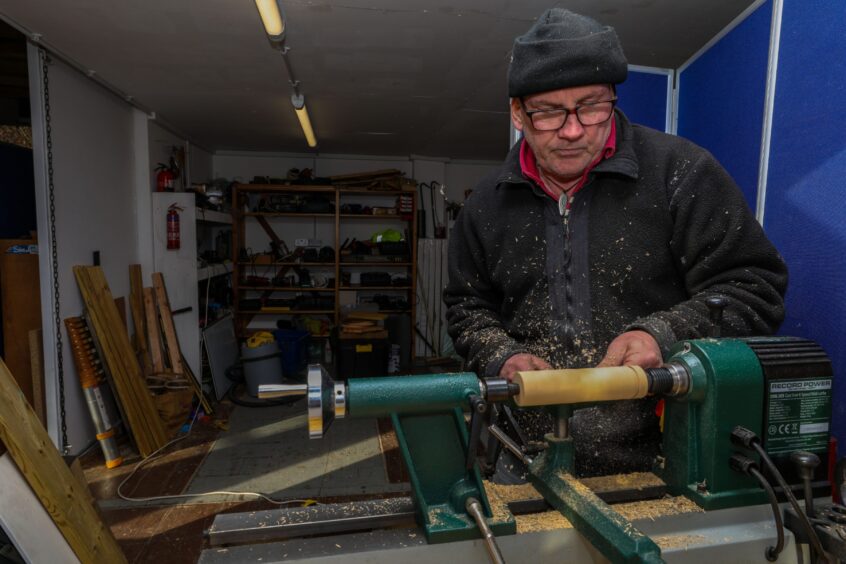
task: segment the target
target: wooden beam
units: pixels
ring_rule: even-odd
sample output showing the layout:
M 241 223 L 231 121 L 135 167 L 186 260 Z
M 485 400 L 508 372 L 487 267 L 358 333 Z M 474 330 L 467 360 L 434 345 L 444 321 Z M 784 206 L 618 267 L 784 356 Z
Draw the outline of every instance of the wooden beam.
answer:
M 183 366 L 181 352 L 164 281 L 163 275 L 158 272 L 152 274 L 153 286 L 155 293 L 157 306 L 167 349 L 171 372 L 178 375 L 184 375 L 185 371 Z
M 28 483 L 74 552 L 81 562 L 106 562 L 125 563 L 126 559 L 110 530 L 99 517 L 85 495 L 84 486 L 76 480 L 53 445 L 47 433 L 26 401 L 4 363 L 0 359 L 0 437 L 8 449 L 11 456 Z
M 124 423 L 129 426 L 141 454 L 146 457 L 166 443 L 168 438 L 161 419 L 146 384 L 139 364 L 101 268 L 86 266 L 75 266 L 73 270 L 87 309 L 91 328 L 96 336 L 105 362 L 111 373 L 116 395 L 124 409 Z
M 146 322 L 149 339 L 149 351 L 151 355 L 152 367 L 153 374 L 165 373 L 165 369 L 161 339 L 161 333 L 156 308 L 154 292 L 152 287 L 144 287 L 143 292 Z
M 46 426 L 45 400 L 44 387 L 43 358 L 43 334 L 42 329 L 30 330 L 28 334 L 31 364 L 32 391 L 33 399 L 32 406 L 40 422 Z
M 212 409 L 202 390 L 202 383 L 193 373 L 182 355 L 175 329 L 164 279 L 162 273 L 153 273 L 153 281 L 159 313 L 170 359 L 172 372 L 176 374 L 186 376 L 207 414 L 213 414 Z
M 135 264 L 129 265 L 130 287 L 130 304 L 135 335 L 135 343 L 138 348 L 138 354 L 141 360 L 144 375 L 148 376 L 153 373 L 153 369 L 152 362 L 147 342 L 147 322 L 145 312 L 144 296 L 141 265 Z

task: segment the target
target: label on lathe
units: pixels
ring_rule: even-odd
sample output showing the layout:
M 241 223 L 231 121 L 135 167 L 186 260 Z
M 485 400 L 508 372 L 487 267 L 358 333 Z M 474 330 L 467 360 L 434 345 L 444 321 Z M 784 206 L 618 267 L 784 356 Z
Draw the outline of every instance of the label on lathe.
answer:
M 774 380 L 769 382 L 769 400 L 767 409 L 766 449 L 769 454 L 788 453 L 797 450 L 804 450 L 814 452 L 825 452 L 828 446 L 831 411 L 831 378 L 821 378 L 820 379 Z

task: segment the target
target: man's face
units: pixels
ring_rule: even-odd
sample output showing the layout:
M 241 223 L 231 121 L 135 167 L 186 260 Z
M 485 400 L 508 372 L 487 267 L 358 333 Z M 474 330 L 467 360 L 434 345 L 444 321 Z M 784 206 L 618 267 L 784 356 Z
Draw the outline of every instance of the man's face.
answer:
M 536 158 L 538 166 L 545 175 L 554 177 L 558 181 L 570 181 L 580 177 L 588 165 L 595 159 L 606 143 L 611 128 L 611 119 L 597 125 L 583 126 L 572 111 L 565 122 L 558 130 L 538 131 L 525 111 L 558 109 L 566 108 L 571 110 L 578 106 L 589 103 L 608 100 L 615 97 L 610 85 L 591 85 L 568 88 L 530 95 L 523 98 L 523 103 L 518 99 L 511 99 L 511 116 L 514 127 L 522 132 Z

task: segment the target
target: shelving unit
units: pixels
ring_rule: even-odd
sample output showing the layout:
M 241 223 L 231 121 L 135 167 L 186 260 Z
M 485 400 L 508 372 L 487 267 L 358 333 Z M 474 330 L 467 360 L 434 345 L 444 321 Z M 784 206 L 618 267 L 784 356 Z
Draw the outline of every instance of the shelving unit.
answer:
M 299 315 L 324 316 L 334 327 L 341 323 L 345 314 L 360 308 L 374 311 L 361 305 L 362 301 L 381 293 L 404 307 L 395 308 L 379 307 L 378 312 L 393 315 L 407 315 L 410 321 L 408 338 L 413 352 L 416 297 L 416 217 L 417 201 L 416 192 L 408 190 L 367 190 L 328 186 L 236 184 L 233 188 L 233 289 L 236 332 L 241 339 L 261 328 L 268 328 L 274 318 L 292 318 Z M 401 255 L 352 255 L 340 250 L 345 241 L 369 239 L 372 231 L 392 228 L 404 234 L 408 253 Z M 281 249 L 296 250 L 296 239 L 320 239 L 323 246 L 332 246 L 331 261 L 284 260 Z M 345 281 L 362 272 L 376 272 L 380 270 L 403 277 L 404 283 L 397 285 L 365 285 Z M 412 200 L 411 213 L 341 213 L 351 206 L 362 211 L 395 209 L 399 195 Z M 295 211 L 293 202 L 311 200 L 331 204 L 333 211 Z M 295 301 L 298 296 L 301 300 L 331 298 L 332 307 L 300 308 Z M 319 287 L 299 285 L 298 269 L 308 270 L 310 279 L 326 280 L 327 285 Z M 245 256 L 248 249 L 252 250 L 250 261 Z

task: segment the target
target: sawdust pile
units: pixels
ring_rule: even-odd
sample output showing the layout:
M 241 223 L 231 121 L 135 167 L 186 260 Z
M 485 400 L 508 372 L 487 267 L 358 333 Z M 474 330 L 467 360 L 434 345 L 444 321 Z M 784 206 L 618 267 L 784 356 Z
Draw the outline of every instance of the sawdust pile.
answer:
M 535 499 L 542 497 L 537 491 L 531 483 L 515 485 L 510 485 L 496 484 L 488 481 L 484 481 L 484 486 L 489 497 L 495 497 L 507 504 L 507 503 L 520 500 Z
M 662 550 L 677 549 L 681 548 L 686 549 L 692 545 L 703 544 L 707 539 L 705 535 L 695 534 L 689 534 L 687 535 L 674 535 L 658 536 L 652 537 L 653 540 Z
M 657 518 L 690 513 L 702 513 L 704 510 L 687 498 L 682 496 L 672 497 L 669 496 L 661 499 L 619 504 L 611 506 L 615 511 L 627 519 L 632 521 L 649 519 L 654 520 Z
M 663 498 L 611 505 L 612 509 L 630 521 L 645 520 L 653 520 L 664 517 L 705 511 L 684 496 L 673 497 L 667 496 Z M 576 489 L 584 488 L 583 494 L 589 490 L 595 492 L 611 491 L 623 489 L 639 489 L 663 485 L 662 481 L 652 473 L 638 472 L 629 474 L 605 476 L 596 478 L 587 478 L 573 484 Z M 507 509 L 507 504 L 514 501 L 536 499 L 542 497 L 531 484 L 509 485 L 495 484 L 485 480 L 484 484 L 495 517 L 503 517 Z M 518 534 L 551 530 L 573 528 L 572 524 L 555 509 L 539 513 L 515 516 Z M 659 538 L 655 541 L 663 548 L 675 548 L 698 542 L 696 539 L 674 535 Z
M 634 472 L 626 474 L 618 474 L 586 478 L 582 478 L 581 482 L 593 491 L 597 493 L 631 489 L 642 490 L 649 487 L 660 487 L 666 484 L 652 472 Z
M 517 530 L 517 534 L 537 532 L 561 529 L 572 529 L 573 526 L 560 512 L 552 510 L 547 512 L 515 516 Z

